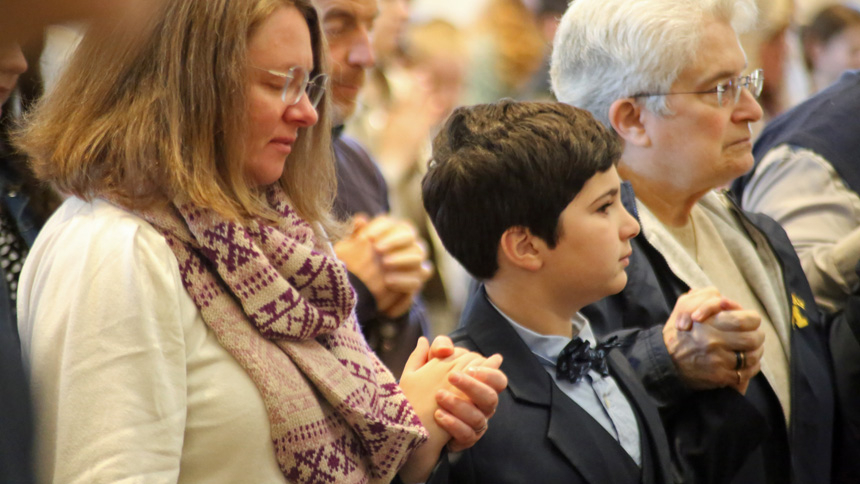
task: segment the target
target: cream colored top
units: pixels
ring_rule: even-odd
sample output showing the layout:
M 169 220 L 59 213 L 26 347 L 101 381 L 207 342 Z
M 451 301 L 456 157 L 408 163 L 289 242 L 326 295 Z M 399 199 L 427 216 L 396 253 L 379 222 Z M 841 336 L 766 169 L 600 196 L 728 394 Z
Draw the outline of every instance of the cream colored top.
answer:
M 767 312 L 744 276 L 721 238 L 714 225 L 698 205 L 691 210 L 690 223 L 682 227 L 666 227 L 691 257 L 695 260 L 722 295 L 740 304 L 744 309 L 756 311 L 761 317 L 761 326 L 765 334 L 764 352 L 761 363 L 761 370 L 776 394 L 782 407 L 788 423 L 790 415 L 789 342 L 782 343 Z
M 24 358 L 31 377 L 36 417 L 36 466 L 38 483 L 285 483 L 276 461 L 267 414 L 258 389 L 237 362 L 217 341 L 182 285 L 177 260 L 161 235 L 140 218 L 100 200 L 89 204 L 73 197 L 65 202 L 42 230 L 21 272 L 18 301 L 19 327 Z
M 732 261 L 764 310 L 762 312 L 769 319 L 777 337 L 766 339 L 765 346 L 774 344 L 781 345 L 787 360 L 791 361 L 790 351 L 792 307 L 784 281 L 781 263 L 773 251 L 766 236 L 757 228 L 738 219 L 727 196 L 721 192 L 711 191 L 703 196 L 696 205 L 713 226 L 718 236 L 711 236 L 724 245 Z M 681 244 L 644 204 L 637 200 L 637 207 L 643 234 L 649 243 L 663 255 L 671 271 L 691 288 L 702 288 L 717 285 Z M 790 408 L 790 402 L 783 397 L 780 401 L 784 409 Z M 775 390 L 778 395 L 791 393 Z M 769 384 L 774 387 L 774 383 L 768 380 Z M 731 284 L 737 284 L 737 280 L 733 280 Z M 788 419 L 788 412 L 784 412 Z

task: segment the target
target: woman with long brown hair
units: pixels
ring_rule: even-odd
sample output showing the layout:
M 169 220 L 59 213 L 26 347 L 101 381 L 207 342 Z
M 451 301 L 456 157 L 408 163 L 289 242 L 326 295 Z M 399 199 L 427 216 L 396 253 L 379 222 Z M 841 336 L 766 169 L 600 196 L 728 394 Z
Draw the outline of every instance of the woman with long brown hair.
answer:
M 34 389 L 38 480 L 48 482 L 113 482 L 128 479 L 147 482 L 388 482 L 398 473 L 412 482 L 424 478 L 450 435 L 467 426 L 479 436 L 496 402 L 494 391 L 505 384 L 497 360 L 460 352 L 445 359 L 429 358 L 427 341 L 421 340 L 398 385 L 364 342 L 353 314 L 354 297 L 343 266 L 333 255 L 328 237 L 339 229 L 329 216 L 334 190 L 321 32 L 316 12 L 306 0 L 175 0 L 159 8 L 141 34 L 130 36 L 102 27 L 89 33 L 57 87 L 37 107 L 17 141 L 32 158 L 36 174 L 71 196 L 44 227 L 21 274 L 19 330 Z M 444 390 L 450 378 L 469 398 Z M 460 371 L 468 367 L 487 385 Z

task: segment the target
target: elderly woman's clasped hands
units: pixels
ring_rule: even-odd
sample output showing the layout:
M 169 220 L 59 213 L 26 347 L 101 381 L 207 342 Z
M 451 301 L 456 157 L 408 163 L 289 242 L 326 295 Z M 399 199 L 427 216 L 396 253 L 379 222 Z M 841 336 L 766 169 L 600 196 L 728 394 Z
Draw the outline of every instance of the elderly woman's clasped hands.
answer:
M 691 290 L 678 298 L 672 314 L 662 330 L 666 346 L 682 378 L 690 388 L 701 389 L 731 387 L 745 394 L 750 379 L 759 373 L 765 335 L 760 326 L 762 317 L 754 311 L 745 310 L 737 303 L 722 296 L 716 288 L 710 287 Z

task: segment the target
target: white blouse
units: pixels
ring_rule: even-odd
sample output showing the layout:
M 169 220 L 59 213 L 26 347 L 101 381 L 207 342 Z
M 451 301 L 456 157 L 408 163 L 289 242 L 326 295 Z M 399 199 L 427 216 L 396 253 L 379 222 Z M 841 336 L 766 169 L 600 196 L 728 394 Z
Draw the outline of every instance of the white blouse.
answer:
M 183 287 L 176 258 L 162 236 L 143 219 L 100 200 L 89 203 L 73 197 L 66 201 L 40 232 L 21 273 L 18 300 L 19 328 L 24 359 L 30 374 L 36 417 L 36 465 L 38 482 L 71 483 L 284 483 L 271 439 L 268 417 L 261 395 L 245 371 L 219 343 Z

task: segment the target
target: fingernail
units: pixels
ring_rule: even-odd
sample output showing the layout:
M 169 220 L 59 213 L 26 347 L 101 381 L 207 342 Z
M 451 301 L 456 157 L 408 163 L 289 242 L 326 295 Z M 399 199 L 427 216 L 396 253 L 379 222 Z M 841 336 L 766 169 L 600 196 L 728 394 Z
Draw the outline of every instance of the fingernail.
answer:
M 462 374 L 458 372 L 453 372 L 449 374 L 449 381 L 452 383 L 456 384 L 461 382 L 463 378 Z
M 702 319 L 703 315 L 701 311 L 700 310 L 696 310 L 692 315 L 691 317 L 693 321 L 699 321 Z

